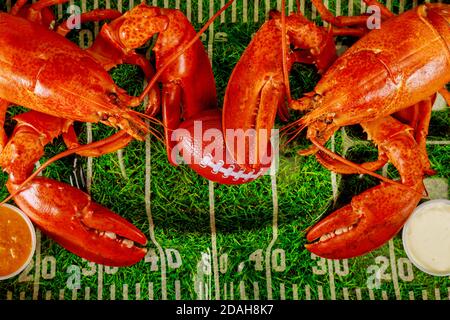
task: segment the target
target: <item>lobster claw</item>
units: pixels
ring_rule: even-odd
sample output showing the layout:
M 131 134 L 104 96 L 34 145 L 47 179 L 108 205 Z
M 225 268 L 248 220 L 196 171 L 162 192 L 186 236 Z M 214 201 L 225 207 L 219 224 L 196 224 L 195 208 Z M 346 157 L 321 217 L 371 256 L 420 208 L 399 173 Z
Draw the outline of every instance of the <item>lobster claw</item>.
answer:
M 69 185 L 50 179 L 40 177 L 35 179 L 22 191 L 14 197 L 15 202 L 30 218 L 38 227 L 65 248 L 75 254 L 95 263 L 112 266 L 129 266 L 138 262 L 146 255 L 146 249 L 135 245 L 135 242 L 141 245 L 146 245 L 147 239 L 142 232 L 126 220 L 108 209 L 96 203 L 92 202 L 89 195 Z M 14 186 L 8 182 L 8 188 L 13 192 Z
M 271 157 L 265 163 L 258 171 L 249 169 L 238 164 L 226 148 L 222 130 L 222 112 L 218 109 L 210 109 L 200 113 L 193 119 L 187 120 L 182 123 L 178 129 L 173 132 L 172 137 L 172 141 L 179 141 L 173 150 L 171 156 L 174 160 L 176 157 L 174 153 L 181 152 L 184 160 L 190 167 L 200 175 L 211 181 L 226 184 L 233 185 L 247 183 L 256 179 L 265 173 L 271 167 Z
M 309 230 L 306 236 L 310 243 L 305 246 L 309 251 L 321 257 L 332 259 L 346 259 L 362 255 L 381 246 L 398 233 L 420 200 L 424 185 L 420 184 L 410 190 L 393 185 L 387 185 L 381 184 L 353 198 L 351 203 L 336 211 L 326 218 L 319 222 Z

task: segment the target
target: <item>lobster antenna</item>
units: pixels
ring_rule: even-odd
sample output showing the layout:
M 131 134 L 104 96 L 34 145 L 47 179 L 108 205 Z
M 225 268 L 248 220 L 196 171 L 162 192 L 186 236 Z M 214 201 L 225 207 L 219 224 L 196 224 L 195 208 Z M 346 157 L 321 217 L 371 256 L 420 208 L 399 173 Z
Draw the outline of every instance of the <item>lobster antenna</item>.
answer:
M 150 90 L 156 83 L 159 78 L 166 69 L 181 55 L 188 49 L 194 45 L 195 43 L 201 36 L 217 18 L 220 15 L 234 2 L 234 0 L 230 0 L 218 11 L 208 21 L 201 29 L 196 35 L 195 37 L 191 39 L 188 43 L 180 48 L 173 56 L 169 58 L 167 62 L 158 70 L 139 97 L 136 98 L 136 100 L 132 101 L 131 106 L 138 106 L 144 99 L 148 94 Z
M 289 77 L 289 73 L 287 59 L 287 43 L 286 39 L 287 35 L 286 28 L 286 1 L 282 0 L 281 5 L 281 18 L 282 48 L 283 74 L 286 93 L 286 96 L 289 104 L 291 104 L 292 100 L 290 89 Z
M 22 183 L 19 186 L 16 190 L 0 203 L 0 206 L 4 204 L 20 193 L 25 186 L 30 182 L 41 172 L 50 165 L 58 160 L 70 155 L 83 151 L 90 150 L 94 148 L 99 147 L 114 141 L 128 134 L 123 130 L 103 140 L 88 144 L 75 148 L 64 151 L 48 160 L 41 166 Z

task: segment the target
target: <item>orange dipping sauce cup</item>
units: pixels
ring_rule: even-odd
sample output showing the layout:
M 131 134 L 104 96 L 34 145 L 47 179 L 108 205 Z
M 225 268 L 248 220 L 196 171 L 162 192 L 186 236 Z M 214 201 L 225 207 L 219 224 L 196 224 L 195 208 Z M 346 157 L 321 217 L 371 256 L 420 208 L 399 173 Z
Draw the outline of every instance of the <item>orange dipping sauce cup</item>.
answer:
M 22 272 L 31 261 L 35 251 L 36 241 L 36 234 L 33 225 L 28 217 L 21 210 L 14 206 L 6 204 L 0 206 L 0 280 L 5 280 L 13 277 Z

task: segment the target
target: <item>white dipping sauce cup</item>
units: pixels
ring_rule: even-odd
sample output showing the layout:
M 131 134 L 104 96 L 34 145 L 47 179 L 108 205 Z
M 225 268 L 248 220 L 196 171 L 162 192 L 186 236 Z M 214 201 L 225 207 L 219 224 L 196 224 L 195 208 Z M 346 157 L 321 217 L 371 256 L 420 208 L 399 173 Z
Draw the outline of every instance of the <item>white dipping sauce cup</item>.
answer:
M 408 257 L 415 266 L 420 270 L 428 274 L 435 276 L 450 276 L 450 201 L 445 199 L 439 199 L 437 200 L 431 200 L 423 203 L 416 208 L 411 215 L 404 226 L 402 234 L 403 245 Z

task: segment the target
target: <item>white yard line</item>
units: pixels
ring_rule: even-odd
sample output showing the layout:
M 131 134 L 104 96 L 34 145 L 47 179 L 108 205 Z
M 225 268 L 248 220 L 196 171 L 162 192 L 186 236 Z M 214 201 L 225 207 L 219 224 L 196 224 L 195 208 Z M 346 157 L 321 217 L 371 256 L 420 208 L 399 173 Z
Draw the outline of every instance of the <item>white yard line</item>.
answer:
M 277 189 L 276 174 L 272 167 L 271 171 L 273 170 L 270 175 L 271 179 L 272 198 L 273 204 L 273 210 L 272 233 L 272 239 L 268 246 L 266 250 L 265 256 L 266 276 L 267 295 L 267 299 L 271 300 L 273 297 L 272 289 L 271 264 L 271 257 L 272 249 L 278 237 L 278 198 Z
M 152 215 L 151 206 L 151 135 L 147 135 L 145 140 L 146 146 L 145 174 L 145 208 L 149 224 L 149 229 L 150 237 L 152 242 L 158 250 L 160 256 L 161 278 L 161 292 L 162 300 L 167 300 L 167 290 L 166 259 L 164 251 L 162 247 L 156 239 L 155 234 L 155 227 Z
M 214 187 L 214 183 L 209 180 L 209 205 L 210 217 L 211 239 L 212 253 L 213 275 L 214 279 L 215 299 L 220 301 L 220 288 L 219 269 L 218 258 L 217 241 L 217 237 L 215 219 L 215 210 Z M 209 28 L 208 54 L 208 56 L 212 64 L 213 55 L 214 35 L 214 23 L 212 23 Z M 214 14 L 214 0 L 209 0 L 209 17 L 211 18 Z

